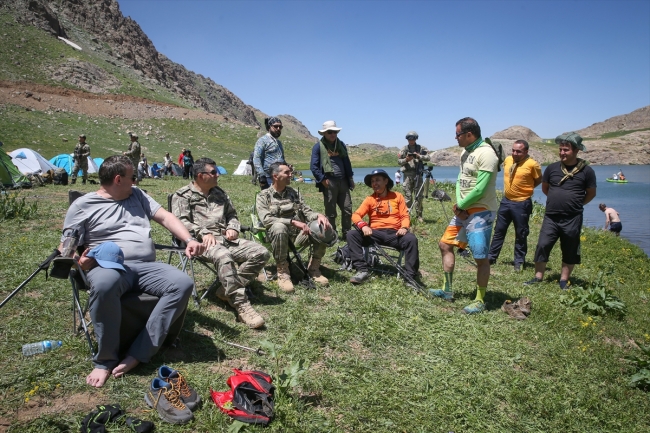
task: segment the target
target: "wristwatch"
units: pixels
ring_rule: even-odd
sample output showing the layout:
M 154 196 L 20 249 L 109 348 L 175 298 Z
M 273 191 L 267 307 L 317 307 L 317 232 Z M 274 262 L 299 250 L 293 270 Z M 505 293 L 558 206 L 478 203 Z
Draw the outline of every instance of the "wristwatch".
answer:
M 198 240 L 194 237 L 192 236 L 188 238 L 184 241 L 187 245 L 190 241 L 194 241 L 198 242 Z

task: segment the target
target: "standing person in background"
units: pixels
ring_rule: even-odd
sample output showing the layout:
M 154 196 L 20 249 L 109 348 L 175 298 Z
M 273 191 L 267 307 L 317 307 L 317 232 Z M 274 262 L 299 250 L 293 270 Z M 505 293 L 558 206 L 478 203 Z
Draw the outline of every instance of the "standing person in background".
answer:
M 620 232 L 622 231 L 622 225 L 619 214 L 616 210 L 610 207 L 609 208 L 603 203 L 599 204 L 599 210 L 605 213 L 606 219 L 605 225 L 603 229 L 604 230 L 610 229 L 608 230 L 616 234 L 616 236 L 620 236 Z
M 137 179 L 134 185 L 138 185 L 142 178 L 139 170 L 137 170 L 141 155 L 141 147 L 138 141 L 138 134 L 129 133 L 130 141 L 131 141 L 127 152 L 123 152 L 123 155 L 128 157 L 131 161 L 133 166 L 136 170 L 136 175 Z
M 185 148 L 184 147 L 178 157 L 178 164 L 182 169 L 183 167 L 183 159 L 185 155 L 187 149 Z
M 464 248 L 469 244 L 477 265 L 477 275 L 476 279 L 477 289 L 475 300 L 461 310 L 466 314 L 482 313 L 485 309 L 484 299 L 490 275 L 490 264 L 488 256 L 492 227 L 497 206 L 496 193 L 496 180 L 498 169 L 498 158 L 492 147 L 482 139 L 480 126 L 475 119 L 467 117 L 457 121 L 455 136 L 459 146 L 463 149 L 460 160 L 460 171 L 456 186 L 456 203 L 453 207 L 454 216 L 451 220 L 439 243 L 444 271 L 444 283 L 442 289 L 430 289 L 429 293 L 433 296 L 442 298 L 449 301 L 453 300 L 452 282 L 455 263 L 454 247 Z
M 170 156 L 169 152 L 166 152 L 164 159 L 164 171 L 163 175 L 167 175 L 168 174 L 172 176 L 173 176 L 173 170 L 172 168 L 173 162 Z
M 422 189 L 424 161 L 430 161 L 430 156 L 427 149 L 416 143 L 416 141 L 419 137 L 416 131 L 409 131 L 406 136 L 408 144 L 402 148 L 398 154 L 398 163 L 401 167 L 404 176 L 403 183 L 403 189 L 407 206 L 410 213 L 414 200 L 417 217 L 419 222 L 423 222 Z
M 283 127 L 282 122 L 279 118 L 275 117 L 265 118 L 265 127 L 268 132 L 257 140 L 253 154 L 253 161 L 260 185 L 261 190 L 267 189 L 273 182 L 269 169 L 270 165 L 275 162 L 280 162 L 285 161 L 285 157 L 282 142 L 278 139 L 281 135 Z
M 351 164 L 345 144 L 338 138 L 338 134 L 341 129 L 337 127 L 335 121 L 326 121 L 318 132 L 323 137 L 315 143 L 312 149 L 310 168 L 315 178 L 317 188 L 323 193 L 325 213 L 331 226 L 336 230 L 337 205 L 341 211 L 342 217 L 342 234 L 344 239 L 351 228 L 352 206 L 350 193 L 355 186 Z
M 194 161 L 190 150 L 186 150 L 183 159 L 183 168 L 184 172 L 183 177 L 185 179 L 189 179 L 194 177 L 193 174 L 193 167 Z
M 562 290 L 566 289 L 569 284 L 569 279 L 575 264 L 581 264 L 580 239 L 580 234 L 583 223 L 583 216 L 584 206 L 596 196 L 596 178 L 594 170 L 589 166 L 587 161 L 577 157 L 579 150 L 585 151 L 586 147 L 582 143 L 582 137 L 574 132 L 557 136 L 555 141 L 559 146 L 559 153 L 560 161 L 548 165 L 544 172 L 542 180 L 542 191 L 547 197 L 546 210 L 540 232 L 535 254 L 535 277 L 524 284 L 528 285 L 537 284 L 542 282 L 551 251 L 559 238 L 562 254 L 562 267 L 559 285 Z
M 90 148 L 86 141 L 86 137 L 84 133 L 79 136 L 79 141 L 75 147 L 74 152 L 74 158 L 73 156 L 74 163 L 71 178 L 71 184 L 75 184 L 78 174 L 79 170 L 82 170 L 82 184 L 86 184 L 88 173 L 88 158 L 90 155 Z
M 401 180 L 401 173 L 400 171 L 396 171 L 395 176 L 395 182 L 396 186 L 400 186 Z
M 514 222 L 515 232 L 514 261 L 514 270 L 518 272 L 524 265 L 527 252 L 527 237 L 529 233 L 529 220 L 533 207 L 531 198 L 535 189 L 542 181 L 542 174 L 540 164 L 528 156 L 529 144 L 524 140 L 518 140 L 513 143 L 511 156 L 507 157 L 504 162 L 504 195 L 499 206 L 494 234 L 488 256 L 491 264 L 495 264 L 499 256 L 510 223 Z

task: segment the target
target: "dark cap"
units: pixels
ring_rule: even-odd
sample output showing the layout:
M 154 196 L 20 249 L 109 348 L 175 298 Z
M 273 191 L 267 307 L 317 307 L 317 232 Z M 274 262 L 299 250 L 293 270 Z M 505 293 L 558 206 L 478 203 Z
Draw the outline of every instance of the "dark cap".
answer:
M 369 174 L 364 177 L 364 183 L 369 187 L 371 187 L 371 178 L 376 175 L 380 175 L 388 179 L 388 183 L 387 187 L 389 190 L 394 186 L 394 182 L 386 172 L 385 170 L 381 169 L 375 169 Z
M 85 134 L 81 134 L 80 133 L 79 138 L 86 138 L 86 135 Z
M 586 151 L 586 147 L 582 144 L 582 140 L 583 140 L 581 136 L 575 132 L 568 132 L 570 133 L 563 134 L 556 137 L 555 142 L 560 145 L 563 142 L 567 142 L 571 143 L 575 147 L 579 149 L 579 150 Z

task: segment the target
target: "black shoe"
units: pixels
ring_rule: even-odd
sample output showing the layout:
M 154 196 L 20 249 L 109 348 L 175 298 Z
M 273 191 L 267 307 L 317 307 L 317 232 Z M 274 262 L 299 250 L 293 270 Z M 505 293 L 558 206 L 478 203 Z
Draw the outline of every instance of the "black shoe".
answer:
M 350 282 L 354 284 L 360 284 L 362 283 L 369 278 L 369 272 L 365 271 L 358 271 L 354 276 L 350 278 Z
M 513 268 L 515 272 L 521 272 L 522 269 L 521 264 L 515 264 Z
M 568 280 L 560 280 L 559 283 L 559 287 L 563 290 L 568 290 L 570 284 Z
M 489 264 L 491 265 L 495 265 L 497 261 L 496 259 L 489 259 Z
M 535 277 L 534 278 L 530 280 L 523 283 L 525 285 L 532 285 L 540 283 L 544 282 L 543 281 L 542 279 L 539 279 Z

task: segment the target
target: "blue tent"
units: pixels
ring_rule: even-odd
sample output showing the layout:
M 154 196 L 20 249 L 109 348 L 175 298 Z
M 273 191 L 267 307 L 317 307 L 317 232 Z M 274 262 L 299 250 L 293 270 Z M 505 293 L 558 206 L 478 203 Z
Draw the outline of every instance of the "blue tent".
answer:
M 59 168 L 64 168 L 70 177 L 72 174 L 72 170 L 74 166 L 73 156 L 69 154 L 61 154 L 52 158 L 49 162 L 55 166 Z M 94 173 L 98 172 L 98 164 L 92 159 L 88 156 L 88 173 Z M 79 169 L 78 177 L 82 175 L 82 171 Z
M 225 168 L 221 166 L 217 166 L 216 168 L 220 176 L 221 175 L 227 174 L 227 172 Z
M 97 158 L 93 158 L 93 160 L 99 169 L 104 160 L 103 158 L 95 157 Z
M 56 156 L 48 161 L 59 168 L 64 168 L 70 177 L 72 173 L 72 169 L 74 164 L 72 155 L 67 154 L 61 154 Z

